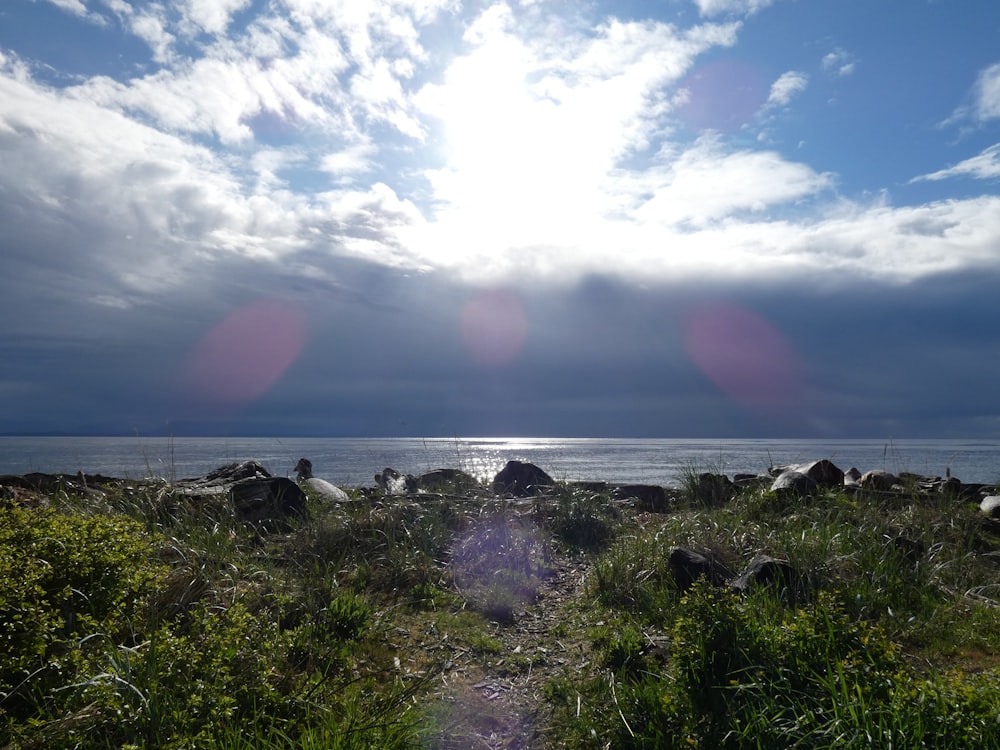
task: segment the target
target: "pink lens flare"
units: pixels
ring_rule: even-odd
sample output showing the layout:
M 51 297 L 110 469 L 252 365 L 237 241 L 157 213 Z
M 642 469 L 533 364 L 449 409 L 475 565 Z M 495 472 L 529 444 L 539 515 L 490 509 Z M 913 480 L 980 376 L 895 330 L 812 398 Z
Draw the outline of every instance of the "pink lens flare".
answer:
M 495 290 L 481 293 L 466 304 L 461 314 L 461 331 L 463 340 L 471 357 L 479 364 L 488 367 L 499 367 L 512 363 L 521 354 L 527 333 L 527 317 L 522 303 L 516 296 L 506 290 Z
M 762 76 L 753 65 L 735 60 L 723 59 L 706 64 L 693 71 L 681 84 L 680 88 L 687 92 L 687 101 L 679 107 L 678 114 L 691 129 L 698 130 L 714 130 L 724 132 L 733 132 L 752 119 L 767 100 L 769 91 Z
M 779 402 L 788 404 L 800 396 L 803 384 L 801 363 L 785 337 L 772 324 L 751 311 L 736 305 L 726 304 L 702 309 L 688 314 L 683 321 L 684 347 L 694 363 L 724 393 L 745 405 L 767 405 Z
M 189 356 L 184 373 L 184 381 L 188 390 L 199 398 L 221 406 L 241 406 L 258 399 L 274 385 L 301 354 L 306 341 L 306 319 L 298 308 L 277 300 L 263 300 L 238 309 L 204 335 Z

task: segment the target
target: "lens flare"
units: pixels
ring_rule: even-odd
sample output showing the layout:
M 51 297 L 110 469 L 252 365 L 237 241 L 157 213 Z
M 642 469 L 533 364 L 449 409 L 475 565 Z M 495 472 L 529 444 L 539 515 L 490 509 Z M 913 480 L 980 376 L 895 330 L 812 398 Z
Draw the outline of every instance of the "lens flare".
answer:
M 801 365 L 795 353 L 783 335 L 769 322 L 752 312 L 737 305 L 720 305 L 690 313 L 683 322 L 684 346 L 691 359 L 716 386 L 730 397 L 746 405 L 767 405 L 779 402 L 788 403 L 798 398 L 802 388 Z
M 753 66 L 739 61 L 726 59 L 709 63 L 697 69 L 683 81 L 680 87 L 687 94 L 687 99 L 677 112 L 687 125 L 694 130 L 714 130 L 724 132 L 733 132 L 749 121 L 766 102 L 769 90 L 763 78 Z
M 199 398 L 220 406 L 240 406 L 256 400 L 272 387 L 301 354 L 306 341 L 305 317 L 297 308 L 277 300 L 265 300 L 238 309 L 210 330 L 199 342 L 188 357 L 184 374 L 184 382 L 189 392 Z
M 494 290 L 479 295 L 467 303 L 462 311 L 461 322 L 462 338 L 471 357 L 479 364 L 488 367 L 499 367 L 512 363 L 521 353 L 527 334 L 527 318 L 521 301 L 511 293 L 503 290 Z

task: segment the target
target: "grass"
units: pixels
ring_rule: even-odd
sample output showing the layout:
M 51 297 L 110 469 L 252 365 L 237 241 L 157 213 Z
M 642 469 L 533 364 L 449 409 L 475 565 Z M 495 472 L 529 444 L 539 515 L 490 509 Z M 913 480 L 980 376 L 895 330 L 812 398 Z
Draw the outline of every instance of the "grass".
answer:
M 566 486 L 529 504 L 512 504 L 483 490 L 390 499 L 357 489 L 350 504 L 326 507 L 311 502 L 309 517 L 273 534 L 239 521 L 225 501 L 193 500 L 164 483 L 126 483 L 85 499 L 61 491 L 0 510 L 0 748 L 372 748 L 452 747 L 505 729 L 497 709 L 475 727 L 474 688 L 482 676 L 502 677 L 537 702 L 532 747 L 683 748 L 1000 747 L 1000 534 L 969 504 L 933 494 L 855 495 L 826 490 L 801 500 L 715 482 L 692 469 L 669 513 L 648 513 L 596 491 Z M 678 545 L 711 554 L 735 572 L 763 553 L 788 562 L 799 574 L 794 592 L 760 588 L 743 595 L 701 582 L 681 592 L 667 562 Z M 588 574 L 570 602 L 544 595 L 546 584 L 567 561 Z M 463 698 L 450 709 L 445 689 L 451 685 Z M 463 734 L 448 739 L 447 726 L 460 720 Z

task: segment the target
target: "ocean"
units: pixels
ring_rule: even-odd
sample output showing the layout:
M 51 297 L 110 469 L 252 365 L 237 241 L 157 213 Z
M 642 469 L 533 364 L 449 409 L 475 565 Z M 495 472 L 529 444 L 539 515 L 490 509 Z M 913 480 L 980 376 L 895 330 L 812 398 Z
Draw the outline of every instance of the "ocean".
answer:
M 1000 482 L 1000 440 L 861 440 L 518 438 L 228 438 L 109 437 L 0 437 L 0 474 L 83 472 L 132 479 L 159 477 L 170 480 L 201 476 L 223 464 L 254 459 L 276 476 L 294 476 L 294 465 L 300 456 L 312 460 L 315 475 L 344 487 L 370 486 L 376 473 L 388 466 L 413 475 L 437 468 L 460 468 L 487 482 L 511 459 L 534 462 L 557 480 L 596 480 L 678 486 L 685 472 L 693 470 L 728 474 L 765 472 L 769 467 L 826 458 L 842 469 L 905 471 L 934 476 L 952 475 L 969 484 Z

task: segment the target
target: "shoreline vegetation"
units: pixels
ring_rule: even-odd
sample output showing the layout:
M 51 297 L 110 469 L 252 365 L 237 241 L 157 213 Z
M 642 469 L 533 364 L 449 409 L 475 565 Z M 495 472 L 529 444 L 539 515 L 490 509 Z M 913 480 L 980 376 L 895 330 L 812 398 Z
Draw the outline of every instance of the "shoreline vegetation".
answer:
M 461 470 L 432 471 L 433 478 L 381 473 L 374 486 L 345 488 L 348 500 L 334 503 L 301 489 L 248 461 L 192 484 L 93 476 L 27 475 L 0 479 L 0 748 L 218 748 L 335 748 L 967 748 L 1000 747 L 1000 532 L 993 485 L 969 485 L 952 478 L 846 472 L 823 460 L 734 478 L 692 466 L 680 487 L 557 482 L 529 463 L 491 484 L 477 483 Z M 250 483 L 274 493 L 261 504 Z

